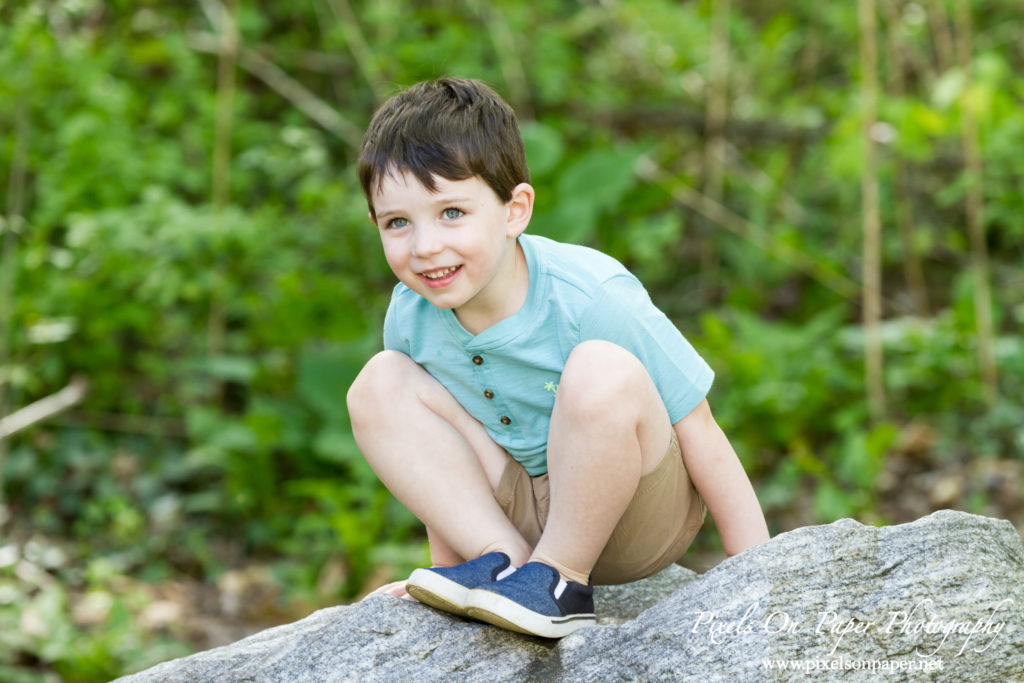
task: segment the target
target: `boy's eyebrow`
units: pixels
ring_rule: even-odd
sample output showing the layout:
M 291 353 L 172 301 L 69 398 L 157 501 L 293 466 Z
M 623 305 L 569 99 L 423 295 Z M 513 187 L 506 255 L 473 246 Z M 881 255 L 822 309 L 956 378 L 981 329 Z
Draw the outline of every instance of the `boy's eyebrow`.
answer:
M 465 197 L 444 197 L 442 196 L 432 202 L 433 205 L 439 205 L 461 203 L 471 202 L 473 198 Z M 374 213 L 378 219 L 386 217 L 395 214 L 403 213 L 403 210 L 399 209 L 392 209 Z

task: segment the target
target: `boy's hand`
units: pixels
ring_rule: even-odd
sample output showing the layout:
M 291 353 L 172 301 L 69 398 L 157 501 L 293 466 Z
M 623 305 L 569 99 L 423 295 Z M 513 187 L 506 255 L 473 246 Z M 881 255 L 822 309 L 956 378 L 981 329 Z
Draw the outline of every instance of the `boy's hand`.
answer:
M 401 580 L 381 586 L 368 594 L 363 599 L 372 595 L 385 594 L 409 600 L 415 601 L 415 598 L 408 594 L 406 587 L 407 580 Z

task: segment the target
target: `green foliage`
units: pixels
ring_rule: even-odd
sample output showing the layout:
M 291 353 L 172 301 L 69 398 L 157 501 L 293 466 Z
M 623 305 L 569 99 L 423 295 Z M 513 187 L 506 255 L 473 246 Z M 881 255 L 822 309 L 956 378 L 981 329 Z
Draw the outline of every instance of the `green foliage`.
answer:
M 5 681 L 39 682 L 57 680 L 85 683 L 107 681 L 127 670 L 143 668 L 168 658 L 187 654 L 187 648 L 166 636 L 141 629 L 134 616 L 146 599 L 142 590 L 127 587 L 123 576 L 116 587 L 87 569 L 87 580 L 67 565 L 67 559 L 60 547 L 32 541 L 19 550 L 13 545 L 0 545 L 0 662 L 0 673 Z M 36 660 L 35 666 L 11 666 L 27 656 Z M 68 586 L 79 588 L 73 596 Z
M 773 529 L 849 516 L 880 520 L 892 509 L 881 484 L 903 452 L 907 425 L 927 424 L 933 437 L 920 459 L 932 464 L 1023 457 L 1024 285 L 1019 266 L 1024 209 L 1018 151 L 1024 142 L 1021 30 L 1014 3 L 995 0 L 974 7 L 974 67 L 968 74 L 946 50 L 950 17 L 909 2 L 886 2 L 880 20 L 880 151 L 886 320 L 882 331 L 890 415 L 872 423 L 865 404 L 860 300 L 829 285 L 828 276 L 861 279 L 860 180 L 864 169 L 856 3 L 734 3 L 728 25 L 729 63 L 721 203 L 740 220 L 729 223 L 681 202 L 674 190 L 706 188 L 713 3 L 661 0 L 609 3 L 349 0 L 355 22 L 334 15 L 331 2 L 239 4 L 240 52 L 231 114 L 229 205 L 213 206 L 211 160 L 217 136 L 219 20 L 204 13 L 218 3 L 30 1 L 0 4 L 0 131 L 0 331 L 0 416 L 62 388 L 75 374 L 89 378 L 90 395 L 77 409 L 0 443 L 0 680 L 99 680 L 184 652 L 185 633 L 166 628 L 140 629 L 138 614 L 152 598 L 134 579 L 158 582 L 184 576 L 210 582 L 249 561 L 270 564 L 289 598 L 320 605 L 354 597 L 390 570 L 396 578 L 426 560 L 422 529 L 376 480 L 354 444 L 344 393 L 366 359 L 380 347 L 381 320 L 393 282 L 354 175 L 355 145 L 308 115 L 324 109 L 357 130 L 395 88 L 444 74 L 484 78 L 519 111 L 537 200 L 530 231 L 598 247 L 628 264 L 717 372 L 712 406 L 751 475 Z M 963 206 L 970 179 L 962 170 L 962 119 L 968 107 L 979 122 L 1001 397 L 989 406 L 977 369 L 975 303 Z M 929 307 L 915 312 L 904 264 L 917 259 L 924 269 Z M 992 503 L 983 489 L 966 492 L 962 505 L 983 512 Z M 654 164 L 673 180 L 661 184 L 637 173 Z
M 595 149 L 587 152 L 560 171 L 556 188 L 537 207 L 531 223 L 531 231 L 557 240 L 576 243 L 590 241 L 601 216 L 611 209 L 619 206 L 624 196 L 636 181 L 631 167 L 639 153 L 633 150 L 611 149 Z

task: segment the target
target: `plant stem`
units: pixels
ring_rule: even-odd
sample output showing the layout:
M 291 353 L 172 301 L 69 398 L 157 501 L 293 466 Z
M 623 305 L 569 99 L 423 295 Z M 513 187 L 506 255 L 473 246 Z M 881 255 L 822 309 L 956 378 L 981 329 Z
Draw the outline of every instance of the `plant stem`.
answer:
M 25 223 L 23 215 L 27 162 L 27 151 L 30 128 L 27 104 L 24 97 L 19 97 L 16 105 L 14 146 L 9 183 L 6 218 L 1 226 L 3 239 L 0 248 L 0 373 L 7 371 L 11 365 L 11 339 L 17 268 L 17 232 Z M 12 393 L 8 388 L 8 381 L 0 374 L 0 420 L 4 418 L 13 404 Z M 3 519 L 4 495 L 4 465 L 7 453 L 4 441 L 0 439 L 0 524 Z
M 216 102 L 215 141 L 214 143 L 212 199 L 215 207 L 220 211 L 227 205 L 229 198 L 232 126 L 233 122 L 233 107 L 236 85 L 235 77 L 238 48 L 238 35 L 236 27 L 237 0 L 227 0 L 221 9 L 218 69 L 218 86 Z
M 865 334 L 865 377 L 868 408 L 873 419 L 878 420 L 884 416 L 886 408 L 883 367 L 884 360 L 881 339 L 881 292 L 882 288 L 881 229 L 879 202 L 878 153 L 873 131 L 877 119 L 878 93 L 875 0 L 858 0 L 858 13 L 860 32 L 860 54 L 862 105 L 862 134 L 865 156 L 862 174 L 863 286 L 862 292 Z
M 913 302 L 913 310 L 918 316 L 925 317 L 929 314 L 928 293 L 922 260 L 915 246 L 914 239 L 914 216 L 910 193 L 911 184 L 907 165 L 902 157 L 897 157 L 895 161 L 894 178 L 895 182 L 894 195 L 896 219 L 903 253 L 903 268 L 905 281 Z M 894 0 L 888 0 L 882 4 L 887 13 L 889 28 L 890 86 L 894 95 L 901 99 L 906 93 L 906 82 L 904 71 L 907 65 L 906 50 L 899 28 L 899 17 Z
M 728 110 L 728 86 L 730 45 L 729 34 L 730 0 L 714 0 L 712 8 L 708 95 L 705 114 L 704 195 L 716 203 L 722 203 L 724 192 L 724 176 L 723 167 L 725 139 L 723 134 Z M 715 291 L 721 258 L 714 240 L 710 238 L 703 243 L 701 271 L 705 291 Z
M 971 253 L 971 269 L 974 281 L 974 300 L 978 339 L 977 348 L 980 371 L 985 390 L 985 397 L 991 406 L 998 396 L 998 373 L 994 350 L 994 329 L 989 281 L 987 248 L 984 223 L 983 170 L 979 147 L 979 129 L 975 102 L 971 101 L 972 69 L 972 27 L 968 0 L 957 0 L 955 18 L 957 30 L 956 50 L 959 65 L 966 79 L 966 87 L 961 99 L 962 144 L 966 176 L 965 212 Z
M 233 122 L 233 107 L 236 85 L 236 69 L 239 39 L 236 20 L 237 14 L 237 0 L 226 0 L 225 4 L 221 5 L 219 25 L 220 32 L 215 140 L 214 144 L 212 198 L 217 221 L 224 221 L 223 211 L 228 207 L 230 187 L 231 144 Z M 226 323 L 224 312 L 224 294 L 220 287 L 215 286 L 210 294 L 207 336 L 207 355 L 212 357 L 222 353 L 225 345 Z M 215 394 L 219 399 L 223 393 L 223 383 L 215 379 Z M 223 266 L 218 263 L 215 267 L 219 269 Z M 216 284 L 222 279 L 214 278 Z
M 953 40 L 950 27 L 942 0 L 928 0 L 927 8 L 930 33 L 935 49 L 938 65 L 937 71 L 942 74 L 954 64 L 954 53 Z

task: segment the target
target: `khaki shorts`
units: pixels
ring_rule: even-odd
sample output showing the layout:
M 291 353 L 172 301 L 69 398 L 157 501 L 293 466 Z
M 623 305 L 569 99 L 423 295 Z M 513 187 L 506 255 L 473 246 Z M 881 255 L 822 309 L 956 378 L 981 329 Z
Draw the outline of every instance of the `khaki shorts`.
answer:
M 703 524 L 706 510 L 685 469 L 677 438 L 673 428 L 668 451 L 656 468 L 641 478 L 634 496 L 611 536 L 591 573 L 591 582 L 596 585 L 626 583 L 648 576 L 668 566 L 682 556 Z M 546 524 L 549 507 L 548 474 L 530 477 L 520 463 L 510 458 L 494 495 L 502 509 L 531 546 L 536 545 Z

